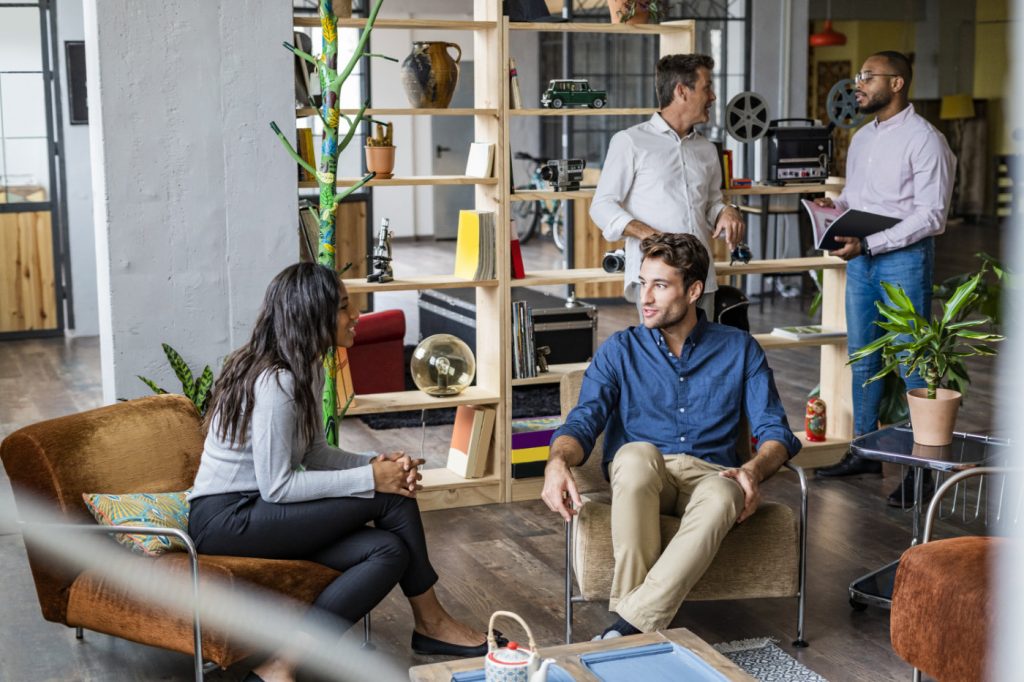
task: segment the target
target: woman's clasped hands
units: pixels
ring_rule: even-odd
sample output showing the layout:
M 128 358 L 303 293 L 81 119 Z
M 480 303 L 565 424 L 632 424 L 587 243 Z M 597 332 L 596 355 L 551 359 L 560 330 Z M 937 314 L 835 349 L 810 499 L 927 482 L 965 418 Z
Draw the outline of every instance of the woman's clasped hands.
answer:
M 425 463 L 424 459 L 411 457 L 400 451 L 377 455 L 371 462 L 374 479 L 374 489 L 378 492 L 402 495 L 408 497 L 415 497 L 417 492 L 423 488 L 419 481 L 423 479 L 418 470 Z

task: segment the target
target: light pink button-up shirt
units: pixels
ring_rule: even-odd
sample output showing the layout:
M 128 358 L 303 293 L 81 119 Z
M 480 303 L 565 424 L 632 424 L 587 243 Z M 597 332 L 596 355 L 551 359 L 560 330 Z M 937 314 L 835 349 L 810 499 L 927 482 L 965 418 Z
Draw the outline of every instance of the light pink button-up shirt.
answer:
M 862 127 L 853 137 L 846 164 L 847 182 L 844 190 L 835 204 L 842 209 L 851 208 L 903 219 L 891 228 L 866 237 L 872 255 L 893 251 L 944 232 L 953 183 L 956 161 L 943 135 L 915 111 L 913 105 L 908 105 L 904 110 L 884 122 L 872 121 Z
M 636 219 L 661 232 L 695 234 L 710 252 L 713 228 L 718 215 L 725 206 L 721 191 L 722 171 L 715 145 L 695 131 L 681 138 L 657 112 L 649 120 L 617 133 L 612 137 L 590 211 L 590 216 L 608 241 L 620 240 L 628 223 Z M 626 299 L 633 301 L 637 294 L 641 259 L 638 239 L 626 236 L 624 282 Z M 704 293 L 717 291 L 715 267 L 711 261 Z

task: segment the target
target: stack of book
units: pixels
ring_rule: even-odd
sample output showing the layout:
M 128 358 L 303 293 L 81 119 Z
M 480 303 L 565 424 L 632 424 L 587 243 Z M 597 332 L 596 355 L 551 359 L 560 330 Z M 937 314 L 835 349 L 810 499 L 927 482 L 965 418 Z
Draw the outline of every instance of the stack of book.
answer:
M 513 363 L 513 378 L 529 378 L 537 376 L 536 351 L 534 345 L 534 333 L 532 315 L 529 304 L 525 301 L 512 301 Z
M 446 468 L 466 478 L 480 478 L 486 474 L 487 457 L 490 447 L 496 412 L 494 408 L 463 405 L 457 408 L 451 443 Z
M 554 432 L 562 423 L 561 417 L 555 416 L 512 420 L 511 426 L 511 443 L 512 477 L 517 479 L 542 476 L 549 456 L 551 438 Z
M 460 210 L 454 275 L 469 280 L 489 280 L 496 278 L 496 230 L 495 215 L 492 211 Z

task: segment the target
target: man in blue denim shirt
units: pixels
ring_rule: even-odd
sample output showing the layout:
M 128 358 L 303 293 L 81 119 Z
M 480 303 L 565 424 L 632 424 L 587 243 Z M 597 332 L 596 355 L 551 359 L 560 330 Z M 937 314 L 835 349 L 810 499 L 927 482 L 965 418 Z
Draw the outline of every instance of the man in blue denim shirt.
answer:
M 583 463 L 601 432 L 605 432 L 604 469 L 612 488 L 612 534 L 615 564 L 609 609 L 620 616 L 602 635 L 606 637 L 654 631 L 668 626 L 690 589 L 705 572 L 729 530 L 757 510 L 760 485 L 801 448 L 791 431 L 762 349 L 747 332 L 708 322 L 698 305 L 709 266 L 708 251 L 693 234 L 660 234 L 643 240 L 640 279 L 643 325 L 618 332 L 601 345 L 584 376 L 579 402 L 553 436 L 541 499 L 568 521 L 582 503 L 570 467 Z M 759 445 L 757 455 L 745 463 L 738 461 L 735 444 L 744 414 Z M 664 512 L 682 517 L 680 528 L 662 553 L 658 516 Z

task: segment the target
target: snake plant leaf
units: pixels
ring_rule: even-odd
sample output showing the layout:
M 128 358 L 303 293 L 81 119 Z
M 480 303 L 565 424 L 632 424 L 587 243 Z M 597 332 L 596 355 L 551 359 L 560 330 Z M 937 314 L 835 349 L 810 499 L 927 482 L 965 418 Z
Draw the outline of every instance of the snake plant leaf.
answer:
M 154 393 L 159 395 L 168 393 L 167 391 L 161 388 L 153 381 L 145 377 L 138 375 L 136 376 L 149 387 Z
M 184 394 L 195 403 L 195 385 L 193 375 L 187 364 L 177 351 L 167 344 L 163 342 L 162 347 L 167 358 L 176 376 L 182 384 Z
M 205 415 L 214 381 L 214 376 L 212 370 L 208 364 L 204 369 L 198 381 L 194 403 L 200 415 Z

